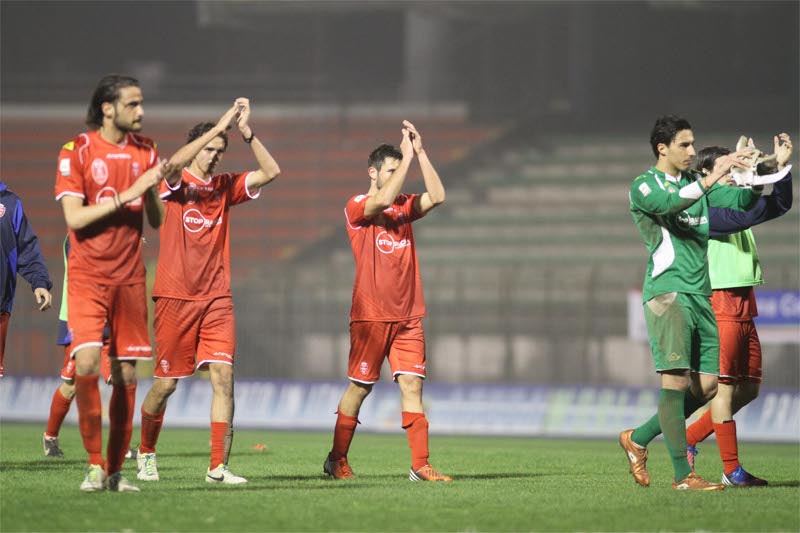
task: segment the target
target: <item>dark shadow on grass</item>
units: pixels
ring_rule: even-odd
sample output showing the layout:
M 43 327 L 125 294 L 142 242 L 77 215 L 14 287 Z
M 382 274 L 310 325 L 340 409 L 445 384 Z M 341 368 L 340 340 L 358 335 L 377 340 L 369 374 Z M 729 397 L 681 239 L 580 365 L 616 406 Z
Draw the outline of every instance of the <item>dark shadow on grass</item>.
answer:
M 795 480 L 795 481 L 772 482 L 769 482 L 769 485 L 765 488 L 776 487 L 800 487 L 800 481 Z
M 266 480 L 259 480 L 254 482 L 252 480 L 243 486 L 200 485 L 191 487 L 186 487 L 168 490 L 178 492 L 191 492 L 226 491 L 226 490 L 239 492 L 240 491 L 250 492 L 259 491 L 286 491 L 287 487 L 282 484 L 271 484 Z M 298 485 L 290 488 L 297 490 L 349 490 L 361 488 L 367 488 L 379 485 L 372 483 L 357 483 L 359 482 L 337 483 L 331 482 L 331 483 L 308 485 Z
M 86 466 L 86 459 L 41 459 L 43 460 L 23 461 L 14 461 L 16 462 L 7 461 L 0 463 L 0 472 L 10 470 L 37 471 L 53 470 L 75 465 Z

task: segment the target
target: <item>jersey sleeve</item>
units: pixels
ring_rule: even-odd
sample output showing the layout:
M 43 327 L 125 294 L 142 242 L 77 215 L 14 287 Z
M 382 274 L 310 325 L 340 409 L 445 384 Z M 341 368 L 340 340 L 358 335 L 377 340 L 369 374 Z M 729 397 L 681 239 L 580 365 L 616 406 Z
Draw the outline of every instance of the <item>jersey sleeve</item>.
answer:
M 159 197 L 164 201 L 168 201 L 172 199 L 175 193 L 180 190 L 183 182 L 182 174 L 175 186 L 171 186 L 166 179 L 162 180 L 159 185 Z
M 425 214 L 418 211 L 415 207 L 415 202 L 423 195 L 415 194 L 407 195 L 407 201 L 405 206 L 406 215 L 411 222 L 413 222 L 425 216 Z
M 86 197 L 85 192 L 82 166 L 80 162 L 78 142 L 70 141 L 63 146 L 59 154 L 56 175 L 55 196 L 56 202 L 65 196 L 74 196 L 82 199 Z
M 248 180 L 253 173 L 253 171 L 229 175 L 229 181 L 228 185 L 230 194 L 231 205 L 236 205 L 260 197 L 261 189 L 256 189 L 254 193 L 247 185 Z
M 699 200 L 704 194 L 702 187 L 696 181 L 677 190 L 673 187 L 666 188 L 662 181 L 655 176 L 644 174 L 633 181 L 629 193 L 631 205 L 642 212 L 655 215 L 663 215 L 679 213 Z
M 760 192 L 753 191 L 752 189 L 741 189 L 731 186 L 715 183 L 707 192 L 709 206 L 723 208 L 740 210 L 741 211 L 747 210 L 755 204 L 761 196 Z
M 365 195 L 359 195 L 350 199 L 346 205 L 345 210 L 345 214 L 347 223 L 352 229 L 357 229 L 369 223 L 369 219 L 364 216 L 366 202 L 369 196 Z

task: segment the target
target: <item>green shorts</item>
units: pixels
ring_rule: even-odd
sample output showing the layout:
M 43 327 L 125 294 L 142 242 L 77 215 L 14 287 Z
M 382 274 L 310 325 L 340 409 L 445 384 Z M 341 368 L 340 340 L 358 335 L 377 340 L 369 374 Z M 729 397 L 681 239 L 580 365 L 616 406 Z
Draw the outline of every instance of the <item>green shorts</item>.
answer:
M 656 371 L 688 369 L 694 372 L 719 375 L 719 337 L 717 325 L 709 297 L 695 294 L 677 293 L 673 292 L 657 296 L 644 303 L 645 319 Z

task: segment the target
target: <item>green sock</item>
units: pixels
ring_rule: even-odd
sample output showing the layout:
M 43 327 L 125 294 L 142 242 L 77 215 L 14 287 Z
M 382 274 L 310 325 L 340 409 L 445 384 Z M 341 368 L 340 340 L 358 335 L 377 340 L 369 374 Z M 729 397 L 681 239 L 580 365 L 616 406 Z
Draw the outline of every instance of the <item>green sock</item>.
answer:
M 656 436 L 662 433 L 658 413 L 643 424 L 635 429 L 631 437 L 633 442 L 645 448 Z M 700 400 L 698 400 L 688 389 L 685 394 L 684 403 L 684 419 L 688 419 L 694 412 L 706 403 Z
M 685 392 L 665 388 L 660 391 L 658 415 L 666 446 L 672 462 L 676 481 L 683 480 L 692 472 L 686 456 L 686 434 L 684 410 L 685 404 Z
M 643 424 L 635 429 L 631 436 L 632 441 L 640 446 L 645 447 L 657 436 L 661 433 L 661 427 L 659 421 L 658 414 L 655 414 Z

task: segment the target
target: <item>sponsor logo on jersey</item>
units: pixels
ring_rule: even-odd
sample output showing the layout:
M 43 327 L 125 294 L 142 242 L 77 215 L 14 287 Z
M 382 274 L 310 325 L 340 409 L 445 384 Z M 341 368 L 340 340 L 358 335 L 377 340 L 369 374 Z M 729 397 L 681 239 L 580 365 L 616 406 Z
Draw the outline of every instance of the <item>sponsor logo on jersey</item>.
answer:
M 685 210 L 676 216 L 676 222 L 678 226 L 682 229 L 689 229 L 690 227 L 703 225 L 708 223 L 707 216 L 702 216 L 696 217 L 689 215 Z
M 64 158 L 59 161 L 59 172 L 63 175 L 61 176 L 69 177 L 71 173 L 71 163 L 69 158 Z
M 418 369 L 423 371 L 427 368 L 426 367 L 425 365 L 421 365 L 417 364 L 418 365 L 413 365 L 413 368 Z
M 108 159 L 116 160 L 117 159 L 123 160 L 124 159 L 130 159 L 132 158 L 130 154 L 126 153 L 110 153 L 105 156 L 107 160 Z
M 196 209 L 188 209 L 183 216 L 183 223 L 186 230 L 193 233 L 198 232 L 205 228 L 211 228 L 214 226 L 222 223 L 222 217 L 220 216 L 216 221 L 207 219 Z
M 212 354 L 215 356 L 221 356 L 231 360 L 233 359 L 233 356 L 230 354 L 226 352 L 221 351 L 217 351 Z
M 650 188 L 647 183 L 642 183 L 638 188 L 642 195 L 646 197 L 652 192 Z
M 396 241 L 390 234 L 383 230 L 376 238 L 376 245 L 379 251 L 385 254 L 391 254 L 397 249 L 401 249 L 410 245 L 411 241 L 407 239 L 403 239 Z
M 91 170 L 92 176 L 94 180 L 98 185 L 103 186 L 107 182 L 109 173 L 108 172 L 108 168 L 104 160 L 99 158 L 95 158 L 91 165 Z
M 106 202 L 113 201 L 115 196 L 117 193 L 113 187 L 103 187 L 97 194 L 95 200 L 95 204 L 101 204 Z
M 75 144 L 74 141 L 72 141 L 65 143 L 62 147 L 62 149 L 70 151 L 73 151 L 74 149 Z
M 360 365 L 360 369 L 359 367 L 360 373 L 364 376 L 366 376 L 368 372 L 368 363 L 366 362 L 361 362 Z
M 1 203 L 0 204 L 0 217 L 1 219 L 4 215 L 6 211 L 6 210 L 5 206 Z
M 126 347 L 126 351 L 131 352 L 150 352 L 152 349 L 150 345 L 130 345 Z

